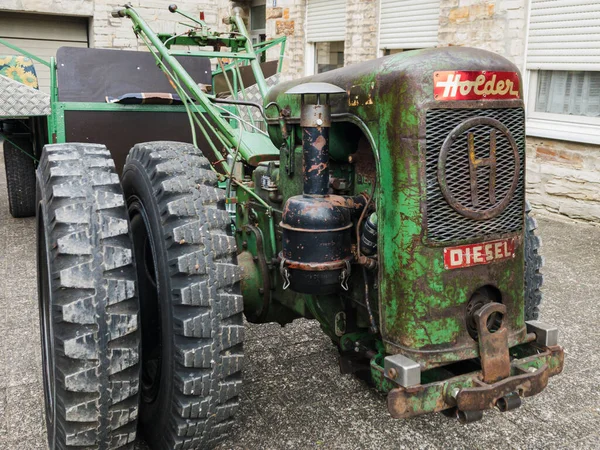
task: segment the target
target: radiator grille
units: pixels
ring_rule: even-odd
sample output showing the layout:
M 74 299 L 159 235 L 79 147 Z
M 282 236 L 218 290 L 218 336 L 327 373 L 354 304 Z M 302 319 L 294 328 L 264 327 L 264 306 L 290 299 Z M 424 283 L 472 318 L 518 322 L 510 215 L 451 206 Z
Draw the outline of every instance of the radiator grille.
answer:
M 428 110 L 426 118 L 426 171 L 427 193 L 427 218 L 426 239 L 432 242 L 446 242 L 470 239 L 521 230 L 523 222 L 524 170 L 525 158 L 524 115 L 523 108 L 510 108 L 508 109 L 446 109 Z M 475 117 L 487 117 L 497 120 L 507 127 L 517 145 L 520 160 L 519 183 L 509 204 L 501 214 L 493 218 L 485 220 L 476 220 L 468 218 L 454 210 L 448 203 L 441 192 L 437 177 L 438 161 L 442 145 L 453 129 L 467 119 Z M 471 199 L 467 132 L 457 137 L 449 152 L 446 163 L 446 178 L 448 188 L 459 203 L 468 204 Z M 499 200 L 507 194 L 513 179 L 515 164 L 511 145 L 504 135 L 497 133 L 496 152 L 496 196 Z M 475 154 L 477 158 L 485 158 L 489 156 L 490 142 L 488 125 L 478 125 L 468 131 L 474 133 L 475 145 Z M 489 200 L 489 167 L 479 167 L 477 171 L 477 190 L 480 202 L 479 207 L 484 209 L 493 207 Z

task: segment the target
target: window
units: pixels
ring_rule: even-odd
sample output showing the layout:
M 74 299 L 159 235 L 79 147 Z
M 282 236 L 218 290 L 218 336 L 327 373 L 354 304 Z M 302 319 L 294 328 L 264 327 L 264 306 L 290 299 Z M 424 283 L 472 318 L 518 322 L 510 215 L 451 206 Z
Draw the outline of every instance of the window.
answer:
M 346 0 L 307 0 L 307 6 L 306 25 L 305 74 L 310 75 L 334 69 L 344 65 L 344 41 L 346 37 Z
M 540 70 L 530 72 L 527 126 L 528 135 L 571 141 L 596 144 L 600 144 L 600 71 L 568 71 Z
M 253 46 L 266 40 L 266 0 L 253 0 L 250 7 L 250 35 Z M 264 51 L 260 56 L 260 62 L 266 62 L 266 54 Z
M 253 6 L 252 5 L 250 15 L 251 21 L 250 19 L 251 25 L 251 30 L 264 31 L 266 24 L 266 7 L 263 3 L 263 5 Z
M 600 72 L 564 71 L 539 71 L 537 75 L 537 95 L 534 108 L 536 112 L 592 117 L 600 117 Z
M 380 0 L 379 35 L 378 44 L 381 54 L 386 55 L 396 53 L 403 50 L 432 47 L 438 45 L 438 36 L 440 9 L 440 0 Z
M 315 63 L 316 73 L 320 73 L 343 67 L 344 65 L 344 41 L 338 41 L 336 42 L 320 42 L 315 44 Z
M 532 0 L 531 7 L 526 64 L 528 71 L 527 135 L 587 143 L 600 144 L 600 30 L 592 25 L 600 20 L 600 3 L 596 0 L 563 0 L 559 2 L 549 2 L 545 0 Z

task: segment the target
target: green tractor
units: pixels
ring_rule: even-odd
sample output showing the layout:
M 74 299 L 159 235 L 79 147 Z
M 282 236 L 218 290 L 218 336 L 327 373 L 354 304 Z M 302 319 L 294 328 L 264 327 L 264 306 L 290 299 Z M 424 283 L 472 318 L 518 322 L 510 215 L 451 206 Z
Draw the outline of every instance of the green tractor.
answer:
M 133 443 L 137 431 L 152 448 L 206 448 L 223 440 L 230 433 L 242 386 L 244 318 L 254 323 L 277 322 L 283 325 L 301 317 L 317 320 L 339 350 L 341 372 L 357 374 L 387 395 L 389 414 L 399 419 L 442 410 L 465 422 L 479 420 L 486 409 L 510 410 L 520 406 L 522 398 L 540 393 L 563 366 L 563 349 L 557 345 L 557 329 L 537 321 L 542 285 L 540 245 L 525 197 L 525 120 L 521 78 L 516 65 L 488 51 L 452 47 L 405 52 L 269 87 L 238 10 L 231 16 L 232 33 L 211 32 L 205 23 L 171 5 L 169 9 L 194 23 L 184 34 L 155 34 L 130 5 L 113 14 L 132 21 L 134 30 L 174 89 L 180 105 L 131 105 L 59 101 L 70 90 L 68 82 L 55 88 L 47 137 L 37 170 L 38 268 L 47 424 L 51 448 L 116 448 Z M 135 144 L 125 156 L 101 144 L 73 143 L 67 122 L 80 119 L 86 110 L 107 113 L 114 119 L 112 129 L 100 138 L 154 132 L 153 117 L 176 110 L 181 115 L 160 130 L 168 140 L 173 126 L 188 126 L 189 141 L 160 140 Z M 218 95 L 216 84 L 200 83 L 180 60 L 192 57 L 218 59 L 220 80 L 230 95 Z M 127 128 L 118 123 L 137 111 L 144 119 Z M 244 85 L 243 68 L 253 73 L 253 86 Z M 176 50 L 181 46 L 212 46 L 214 50 Z M 248 93 L 253 87 L 262 100 L 255 102 Z

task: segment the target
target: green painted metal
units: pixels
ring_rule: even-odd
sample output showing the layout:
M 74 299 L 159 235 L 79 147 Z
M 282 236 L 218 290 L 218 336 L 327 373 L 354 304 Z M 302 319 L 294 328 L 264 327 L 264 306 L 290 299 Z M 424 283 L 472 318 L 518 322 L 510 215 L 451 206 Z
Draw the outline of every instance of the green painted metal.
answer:
M 13 44 L 4 39 L 0 39 L 0 44 L 9 48 L 47 67 L 51 67 L 51 63 Z
M 121 112 L 186 112 L 186 109 L 184 105 L 160 105 L 146 104 L 136 105 L 113 103 L 76 102 L 58 102 L 54 105 L 64 111 L 98 111 Z M 201 108 L 200 112 L 204 112 Z
M 491 283 L 504 293 L 503 301 L 508 307 L 509 345 L 513 346 L 525 341 L 523 312 L 523 246 L 520 240 L 515 259 L 457 271 L 444 270 L 443 247 L 425 244 L 425 180 L 423 176 L 425 148 L 424 127 L 426 109 L 438 106 L 433 99 L 433 72 L 440 67 L 450 70 L 475 70 L 484 66 L 490 70 L 519 71 L 515 66 L 488 52 L 427 50 L 408 52 L 295 81 L 283 83 L 270 91 L 264 103 L 276 102 L 281 109 L 290 109 L 288 123 L 298 123 L 300 114 L 299 97 L 284 94 L 291 86 L 310 81 L 329 82 L 342 88 L 353 95 L 342 100 L 332 100 L 332 135 L 350 132 L 349 123 L 364 124 L 360 128 L 372 146 L 378 182 L 375 197 L 379 222 L 379 315 L 382 337 L 387 354 L 402 353 L 420 362 L 424 368 L 478 357 L 478 344 L 464 331 L 464 307 L 475 289 Z M 282 143 L 275 108 L 269 108 L 268 113 L 271 137 L 277 145 Z M 357 149 L 353 147 L 336 149 L 332 140 L 329 151 L 340 163 Z M 293 181 L 282 180 L 283 188 Z M 522 233 L 516 233 L 517 238 L 522 239 Z M 297 185 L 290 189 L 299 192 Z
M 260 67 L 259 59 L 255 58 L 250 60 L 250 64 L 253 70 L 258 88 L 263 98 L 267 95 L 268 88 Z M 237 27 L 238 32 L 245 36 L 249 36 L 242 18 L 238 13 L 234 13 L 234 15 L 230 19 L 231 23 Z M 250 39 L 246 39 L 244 43 L 245 50 L 249 54 L 254 54 L 254 49 L 252 43 Z
M 277 158 L 278 152 L 266 135 L 258 133 L 251 139 L 255 142 L 259 141 L 261 145 L 251 146 L 247 143 L 249 139 L 241 140 L 229 123 L 217 112 L 209 98 L 200 88 L 171 53 L 168 46 L 193 44 L 198 45 L 209 45 L 228 44 L 235 52 L 238 44 L 243 43 L 247 54 L 255 57 L 253 48 L 246 34 L 231 40 L 225 43 L 219 34 L 210 34 L 208 30 L 194 31 L 185 36 L 156 35 L 148 25 L 133 8 L 127 7 L 119 12 L 123 16 L 127 16 L 132 20 L 135 32 L 144 42 L 154 55 L 159 66 L 171 79 L 177 87 L 177 91 L 190 110 L 192 118 L 202 131 L 210 144 L 223 173 L 229 174 L 230 170 L 226 161 L 227 154 L 239 153 L 242 159 L 253 166 L 266 159 Z M 255 78 L 261 92 L 266 92 L 266 84 L 258 61 L 254 58 L 251 62 Z M 208 127 L 220 142 L 218 146 L 214 144 L 206 131 Z M 204 108 L 210 120 L 200 113 L 200 107 Z M 242 24 L 237 23 L 238 29 L 242 34 L 245 30 Z M 220 57 L 219 52 L 215 52 L 214 57 Z
M 206 57 L 215 58 L 215 51 L 170 51 L 171 56 L 183 56 L 202 57 Z M 218 52 L 218 58 L 233 58 L 243 60 L 255 60 L 257 56 L 243 53 L 239 52 Z M 183 43 L 179 45 L 184 45 Z
M 517 239 L 515 258 L 460 270 L 445 270 L 443 259 L 444 247 L 470 242 L 465 240 L 438 245 L 428 242 L 426 234 L 425 111 L 442 107 L 433 97 L 433 73 L 437 70 L 481 70 L 519 72 L 513 64 L 488 52 L 470 49 L 430 49 L 403 53 L 279 85 L 268 91 L 257 56 L 280 43 L 279 70 L 282 66 L 285 38 L 252 46 L 242 19 L 237 13 L 230 20 L 235 36 L 210 32 L 203 22 L 180 12 L 183 16 L 199 25 L 185 35 L 155 34 L 133 8 L 127 7 L 120 12 L 132 20 L 135 33 L 147 45 L 160 68 L 167 74 L 184 102 L 183 106 L 58 103 L 54 58 L 51 62 L 53 111 L 47 123 L 54 143 L 65 141 L 64 111 L 186 111 L 194 133 L 197 126 L 209 141 L 220 170 L 220 179 L 227 192 L 226 202 L 235 206 L 235 237 L 244 274 L 241 285 L 246 313 L 250 320 L 286 323 L 301 316 L 318 320 L 323 330 L 342 351 L 361 353 L 377 389 L 386 393 L 399 388 L 383 371 L 385 356 L 401 353 L 422 365 L 422 382 L 407 406 L 414 414 L 439 410 L 449 391 L 476 386 L 480 373 L 476 371 L 449 378 L 443 366 L 480 357 L 479 343 L 469 336 L 464 323 L 466 304 L 478 287 L 493 286 L 503 293 L 502 303 L 508 308 L 505 322 L 511 354 L 522 368 L 539 368 L 547 363 L 556 374 L 563 365 L 559 357 L 538 354 L 525 330 L 523 305 L 524 269 L 523 231 L 502 235 Z M 282 249 L 281 217 L 286 200 L 303 192 L 302 131 L 300 125 L 301 98 L 284 93 L 293 86 L 310 81 L 327 82 L 343 88 L 348 95 L 333 97 L 329 150 L 332 177 L 343 182 L 343 195 L 371 197 L 376 208 L 379 234 L 376 272 L 372 272 L 370 289 L 365 294 L 362 268 L 355 264 L 348 292 L 334 295 L 307 295 L 285 290 L 279 255 Z M 236 59 L 212 73 L 229 75 L 234 98 L 246 96 L 238 65 L 250 64 L 264 99 L 269 134 L 249 131 L 234 110 L 227 116 L 214 98 L 202 91 L 174 57 L 180 55 Z M 182 45 L 230 47 L 231 52 L 183 51 L 170 49 Z M 374 307 L 376 327 L 370 327 L 365 302 Z M 276 192 L 262 185 L 263 177 L 277 186 Z M 482 102 L 464 104 L 470 108 L 483 108 Z M 513 101 L 509 107 L 522 107 L 522 101 Z M 216 136 L 213 143 L 208 130 Z
M 17 149 L 21 152 L 28 156 L 30 158 L 35 162 L 38 163 L 39 161 L 36 157 L 21 147 L 15 142 L 8 137 L 8 136 L 1 132 L 0 133 L 0 137 L 1 137 L 5 140 L 10 143 Z

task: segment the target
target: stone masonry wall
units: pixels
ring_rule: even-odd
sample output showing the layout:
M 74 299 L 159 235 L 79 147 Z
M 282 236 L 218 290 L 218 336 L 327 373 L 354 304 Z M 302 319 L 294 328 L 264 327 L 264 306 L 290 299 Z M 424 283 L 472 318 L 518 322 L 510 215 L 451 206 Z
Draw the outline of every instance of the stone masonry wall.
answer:
M 522 68 L 523 64 L 527 15 L 526 0 L 440 0 L 440 21 L 438 37 L 441 46 L 455 45 L 475 47 L 489 50 L 503 55 Z
M 550 211 L 566 215 L 573 218 L 600 222 L 600 146 L 585 145 L 568 142 L 529 137 L 527 141 L 527 196 L 534 206 L 542 207 Z
M 379 6 L 379 0 L 347 0 L 346 7 L 347 26 L 344 55 L 344 61 L 345 65 L 352 64 L 376 58 L 377 56 L 377 50 Z
M 137 40 L 132 31 L 131 23 L 128 19 L 111 17 L 111 12 L 124 4 L 124 0 L 2 0 L 2 9 L 23 12 L 47 13 L 57 15 L 66 15 L 90 17 L 90 45 L 97 48 L 112 48 L 132 50 L 141 50 L 146 48 L 143 43 Z M 167 8 L 170 2 L 163 0 L 130 0 L 130 2 L 156 32 L 175 32 L 178 21 L 182 20 L 181 16 L 170 13 Z M 200 11 L 204 11 L 206 22 L 219 29 L 224 29 L 219 17 L 225 10 L 229 11 L 230 2 L 226 0 L 176 0 L 179 8 L 197 16 Z
M 91 29 L 91 45 L 98 48 L 111 48 L 137 50 L 146 50 L 145 45 L 134 36 L 131 27 L 131 22 L 127 19 L 111 17 L 110 12 L 123 4 L 123 0 L 95 0 Z M 178 21 L 186 21 L 180 15 L 170 13 L 167 8 L 169 3 L 163 0 L 132 0 L 132 4 L 143 18 L 148 22 L 152 29 L 156 32 L 172 33 L 178 30 L 182 31 L 184 27 L 176 25 Z M 176 3 L 180 9 L 197 17 L 202 10 L 205 14 L 205 21 L 212 26 L 222 29 L 221 22 L 219 16 L 222 1 L 208 0 L 178 0 Z
M 287 38 L 282 70 L 283 79 L 290 79 L 300 77 L 304 75 L 305 54 L 305 30 L 306 0 L 267 0 L 266 7 L 266 31 L 267 39 L 271 39 L 282 36 L 286 36 Z M 275 59 L 279 57 L 279 48 L 274 48 L 267 52 L 267 59 Z

